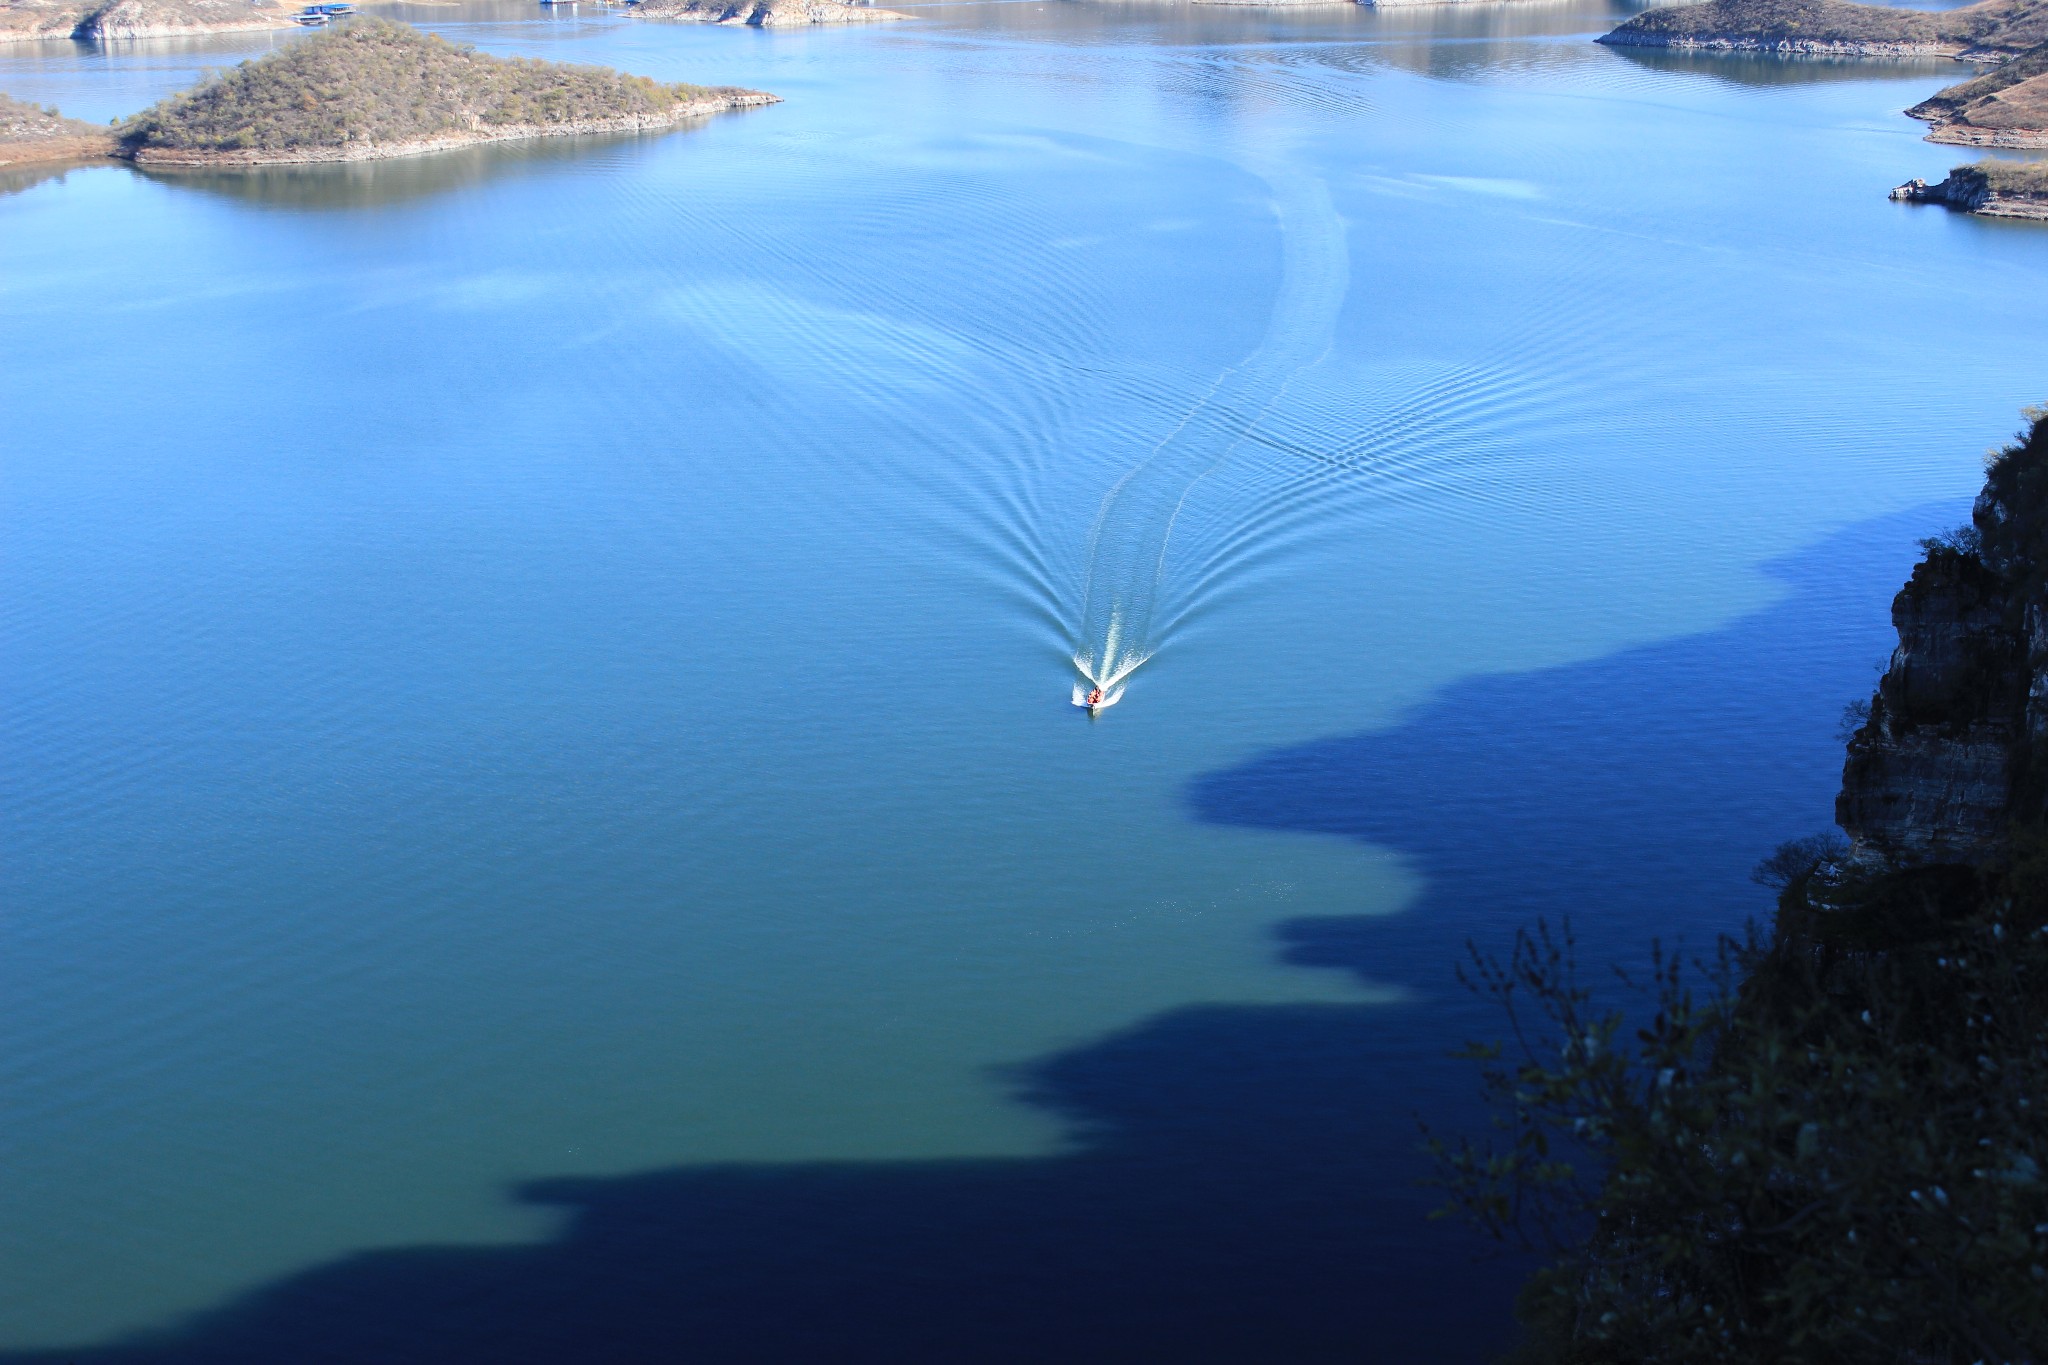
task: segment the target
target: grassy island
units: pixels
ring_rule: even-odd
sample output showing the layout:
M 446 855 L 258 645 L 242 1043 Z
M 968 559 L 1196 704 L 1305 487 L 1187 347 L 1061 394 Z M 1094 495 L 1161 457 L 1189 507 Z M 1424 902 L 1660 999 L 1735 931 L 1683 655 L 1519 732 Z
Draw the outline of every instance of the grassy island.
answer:
M 110 156 L 114 149 L 113 139 L 106 128 L 62 116 L 57 110 L 24 103 L 0 93 L 0 166 L 89 159 Z
M 1598 40 L 1612 45 L 1852 56 L 1905 56 L 1944 55 L 1999 61 L 2048 41 L 2048 0 L 1987 0 L 1955 10 L 1936 12 L 1851 3 L 1846 0 L 1710 0 L 1647 10 Z
M 2048 147 L 2048 44 L 2044 44 L 1974 79 L 1947 88 L 1906 111 L 1910 116 L 1930 121 L 1935 125 L 1928 135 L 1930 141 L 1996 147 Z
M 676 22 L 690 22 L 761 27 L 780 27 L 838 23 L 859 23 L 908 19 L 909 15 L 864 4 L 850 4 L 835 0 L 639 0 L 627 12 L 636 17 Z
M 491 57 L 391 21 L 368 19 L 331 29 L 223 73 L 126 121 L 119 127 L 120 153 L 146 165 L 227 165 L 359 160 L 408 155 L 481 142 L 561 134 L 659 129 L 714 112 L 777 101 L 764 92 L 666 83 L 596 67 Z

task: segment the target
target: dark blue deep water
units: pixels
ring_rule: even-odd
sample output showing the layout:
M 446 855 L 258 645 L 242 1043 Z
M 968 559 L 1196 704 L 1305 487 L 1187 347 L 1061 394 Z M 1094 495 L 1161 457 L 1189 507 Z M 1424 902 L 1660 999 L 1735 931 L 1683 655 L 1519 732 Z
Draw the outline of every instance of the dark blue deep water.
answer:
M 1591 43 L 1618 15 L 1603 4 L 1268 9 L 1027 1 L 917 6 L 915 22 L 791 33 L 702 29 L 496 3 L 398 9 L 482 49 L 775 90 L 786 102 L 656 138 L 555 141 L 345 167 L 152 176 L 112 166 L 0 179 L 0 1361 L 1481 1361 L 1506 1342 L 1517 1264 L 1428 1219 L 1414 1126 L 1477 1122 L 1457 1043 L 1497 1027 L 1452 979 L 1462 946 L 1570 915 L 1594 969 L 1677 939 L 1702 947 L 1768 907 L 1746 873 L 1774 844 L 1829 824 L 1843 703 L 1869 690 L 1915 541 L 1962 518 L 1985 450 L 2044 392 L 2048 231 L 1889 204 L 1888 186 L 1949 164 L 1901 114 L 1955 66 L 1649 59 Z M 289 37 L 198 43 L 0 52 L 0 90 L 103 120 Z M 1069 701 L 1084 672 L 1115 679 L 1119 704 L 1092 722 Z

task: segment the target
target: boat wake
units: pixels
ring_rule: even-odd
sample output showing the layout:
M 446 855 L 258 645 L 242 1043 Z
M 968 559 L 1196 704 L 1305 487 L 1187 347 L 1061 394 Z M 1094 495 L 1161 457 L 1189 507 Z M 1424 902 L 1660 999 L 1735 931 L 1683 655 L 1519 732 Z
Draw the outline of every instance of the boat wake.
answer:
M 1180 512 L 1196 485 L 1224 464 L 1251 439 L 1296 374 L 1320 360 L 1329 350 L 1348 283 L 1348 252 L 1344 226 L 1324 182 L 1274 159 L 1244 162 L 1271 186 L 1282 251 L 1281 278 L 1263 341 L 1251 354 L 1221 375 L 1154 448 L 1114 484 L 1103 499 L 1090 535 L 1086 588 L 1072 661 L 1081 677 L 1113 701 L 1121 697 L 1126 679 L 1156 654 L 1173 621 L 1161 608 L 1168 551 Z M 1086 693 L 1077 683 L 1076 701 Z

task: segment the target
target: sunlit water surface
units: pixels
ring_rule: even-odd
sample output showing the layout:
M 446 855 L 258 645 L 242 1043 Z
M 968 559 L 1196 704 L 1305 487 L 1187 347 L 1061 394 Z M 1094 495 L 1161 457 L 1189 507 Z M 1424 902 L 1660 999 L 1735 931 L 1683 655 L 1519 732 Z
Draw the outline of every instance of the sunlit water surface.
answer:
M 1461 934 L 1499 941 L 1526 912 L 1574 910 L 1609 957 L 1663 932 L 1706 936 L 1759 907 L 1740 871 L 1774 841 L 1826 823 L 1835 714 L 1884 647 L 1883 600 L 2045 379 L 2048 233 L 1888 204 L 1885 188 L 1953 160 L 1898 113 L 1957 67 L 1651 59 L 1592 45 L 1615 12 L 1574 4 L 1393 12 L 963 2 L 871 29 L 757 33 L 466 6 L 404 12 L 480 48 L 772 90 L 787 102 L 663 137 L 499 147 L 406 162 L 226 175 L 16 174 L 0 204 L 0 782 L 0 974 L 0 1346 L 86 1344 L 154 1327 L 363 1248 L 546 1240 L 556 1221 L 507 1194 L 520 1181 L 722 1163 L 1048 1157 L 1087 1148 L 1089 1125 L 1019 1091 L 1020 1068 L 1190 1006 L 1327 1003 L 1408 1079 L 1371 1101 L 1385 1151 L 1407 1152 L 1409 1115 L 1466 1085 L 1436 1051 L 1491 1022 L 1460 1003 L 1448 973 Z M 1370 1238 L 1341 1248 L 1365 1306 L 1333 1331 L 1471 1359 L 1502 1330 L 1500 1286 L 1469 1302 L 1450 1242 L 1426 1239 L 1410 1162 L 1388 1160 Z M 99 120 L 129 112 L 281 37 L 204 44 L 25 48 L 0 56 L 0 89 Z M 1290 777 L 1287 754 L 1345 735 L 1386 759 L 1353 822 Z M 1644 890 L 1612 865 L 1669 855 L 1680 830 L 1695 871 Z M 1077 661 L 1129 689 L 1098 721 L 1071 706 Z M 1649 737 L 1567 796 L 1544 783 L 1588 754 Z M 1357 925 L 1349 952 L 1281 951 L 1307 924 Z M 1370 1295 L 1416 1258 L 1444 1269 L 1435 1294 Z M 1546 871 L 1457 896 L 1445 877 L 1534 861 Z M 1519 712 L 1515 672 L 1586 669 Z M 1723 799 L 1691 806 L 1686 754 L 1713 768 Z M 1751 706 L 1726 692 L 1792 678 Z

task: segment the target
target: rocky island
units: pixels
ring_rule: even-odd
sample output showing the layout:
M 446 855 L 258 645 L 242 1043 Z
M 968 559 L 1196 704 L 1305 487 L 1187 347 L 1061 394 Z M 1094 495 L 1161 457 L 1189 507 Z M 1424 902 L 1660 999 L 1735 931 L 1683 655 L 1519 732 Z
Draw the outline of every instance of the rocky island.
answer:
M 1989 0 L 1950 11 L 1927 11 L 1851 3 L 1847 0 L 1708 0 L 1647 10 L 1597 40 L 1610 45 L 1834 56 L 1952 56 L 1969 60 L 2004 61 L 2048 40 L 2048 0 Z
M 285 0 L 0 0 L 0 43 L 65 38 L 90 41 L 189 36 L 292 28 L 301 4 Z
M 2048 147 L 2048 44 L 2044 44 L 1974 79 L 1947 88 L 1907 110 L 1907 115 L 1933 123 L 1927 139 L 1934 142 L 2009 148 Z
M 910 15 L 869 5 L 843 3 L 839 0 L 642 0 L 628 8 L 628 14 L 642 19 L 760 27 L 787 27 L 817 24 L 860 23 L 909 19 Z
M 40 163 L 88 160 L 113 155 L 114 140 L 108 129 L 62 116 L 57 110 L 24 103 L 0 93 L 0 167 Z
M 365 19 L 332 29 L 227 71 L 188 92 L 174 96 L 119 125 L 117 154 L 151 166 L 220 166 L 368 160 L 417 154 L 477 143 L 552 135 L 655 130 L 721 111 L 778 102 L 762 91 L 663 83 L 598 67 L 491 57 L 388 20 Z

